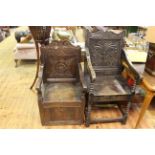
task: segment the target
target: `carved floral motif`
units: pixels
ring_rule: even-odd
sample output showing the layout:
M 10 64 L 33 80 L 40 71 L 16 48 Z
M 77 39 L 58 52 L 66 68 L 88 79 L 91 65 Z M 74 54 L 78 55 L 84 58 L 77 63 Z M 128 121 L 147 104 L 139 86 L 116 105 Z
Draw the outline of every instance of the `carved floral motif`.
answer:
M 119 62 L 121 55 L 120 45 L 120 41 L 116 41 L 102 40 L 95 41 L 97 40 L 90 40 L 90 55 L 92 60 L 92 64 L 95 66 L 107 66 L 111 67 L 119 64 L 121 62 Z

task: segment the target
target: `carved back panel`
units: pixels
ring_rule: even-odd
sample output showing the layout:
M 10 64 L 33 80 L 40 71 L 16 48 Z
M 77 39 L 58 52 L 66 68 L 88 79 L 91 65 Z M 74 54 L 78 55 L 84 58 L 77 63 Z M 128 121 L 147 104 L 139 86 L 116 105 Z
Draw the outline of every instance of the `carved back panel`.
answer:
M 53 41 L 52 43 L 47 46 L 45 46 L 41 47 L 42 59 L 44 63 L 44 75 L 46 79 L 68 79 L 66 78 L 75 79 L 79 79 L 78 68 L 78 63 L 80 63 L 81 59 L 81 49 L 80 47 L 76 47 L 72 45 L 67 41 Z
M 124 33 L 122 32 L 118 34 L 112 32 L 96 31 L 98 32 L 88 34 L 88 46 L 90 54 L 92 64 L 95 70 L 100 72 L 101 71 L 106 74 L 118 74 L 122 69 L 121 61 L 122 55 L 122 49 L 124 45 L 123 36 L 124 38 Z

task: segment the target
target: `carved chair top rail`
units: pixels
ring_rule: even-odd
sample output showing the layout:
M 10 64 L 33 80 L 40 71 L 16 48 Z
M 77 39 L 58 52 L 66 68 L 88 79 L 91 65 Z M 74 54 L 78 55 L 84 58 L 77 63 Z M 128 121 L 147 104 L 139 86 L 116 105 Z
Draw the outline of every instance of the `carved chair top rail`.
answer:
M 105 31 L 105 32 L 100 30 L 96 32 L 89 32 L 88 30 L 88 37 L 92 38 L 96 38 L 99 39 L 97 38 L 102 39 L 123 39 L 124 37 L 124 31 L 114 32 L 116 31 Z
M 86 46 L 89 46 L 90 42 L 89 44 L 90 40 L 94 40 L 94 39 L 98 40 L 101 39 L 105 40 L 109 40 L 109 39 L 114 41 L 119 40 L 120 40 L 122 45 L 123 47 L 125 43 L 123 39 L 124 39 L 124 33 L 125 35 L 124 31 L 115 31 L 109 30 L 111 31 L 105 31 L 105 32 L 101 30 L 93 32 L 91 32 L 87 30 L 86 30 L 85 34 L 86 38 Z

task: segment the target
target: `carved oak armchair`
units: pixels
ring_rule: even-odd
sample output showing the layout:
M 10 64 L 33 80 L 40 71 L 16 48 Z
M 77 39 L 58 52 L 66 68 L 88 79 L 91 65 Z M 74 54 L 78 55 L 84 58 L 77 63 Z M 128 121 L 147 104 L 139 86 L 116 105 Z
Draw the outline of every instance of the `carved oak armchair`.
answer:
M 89 81 L 87 90 L 88 94 L 88 103 L 87 101 L 85 116 L 86 114 L 86 126 L 88 126 L 92 123 L 116 122 L 118 121 L 124 124 L 126 123 L 131 99 L 135 92 L 136 86 L 141 80 L 140 76 L 129 61 L 123 50 L 124 42 L 123 40 L 124 34 L 123 32 L 117 34 L 113 32 L 109 31 L 105 32 L 101 31 L 94 32 L 94 33 L 87 31 L 87 37 L 86 59 L 85 66 L 89 74 L 87 81 Z M 109 118 L 91 119 L 91 112 L 93 106 L 97 107 L 107 103 L 116 103 L 121 112 L 122 116 L 117 118 Z M 128 84 L 126 79 L 122 76 L 122 72 L 124 68 L 130 71 L 131 75 L 133 75 L 134 80 L 134 84 L 130 87 Z
M 85 86 L 83 80 L 84 79 L 82 66 L 81 64 L 83 59 L 82 58 L 81 48 L 79 46 L 75 47 L 67 41 L 54 41 L 47 46 L 42 46 L 41 51 L 42 55 L 41 55 L 43 63 L 41 67 L 36 88 L 38 93 L 38 102 L 42 125 L 49 125 L 72 124 L 79 124 L 83 123 L 84 119 L 84 115 L 85 99 L 84 92 Z

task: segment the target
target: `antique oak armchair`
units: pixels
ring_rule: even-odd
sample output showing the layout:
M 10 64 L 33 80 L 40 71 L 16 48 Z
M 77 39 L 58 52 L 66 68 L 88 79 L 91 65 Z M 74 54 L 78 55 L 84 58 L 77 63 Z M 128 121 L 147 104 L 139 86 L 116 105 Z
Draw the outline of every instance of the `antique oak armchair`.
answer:
M 29 26 L 29 28 L 33 38 L 34 38 L 35 43 L 36 47 L 37 57 L 37 67 L 35 77 L 33 82 L 30 88 L 31 89 L 32 89 L 36 82 L 39 70 L 40 60 L 39 45 L 39 44 L 44 45 L 48 45 L 49 43 L 50 34 L 51 30 L 51 26 Z
M 67 41 L 53 41 L 52 43 L 46 46 L 42 46 L 41 49 L 42 65 L 40 70 L 36 89 L 38 93 L 38 101 L 41 119 L 42 124 L 45 125 L 75 124 L 79 124 L 83 123 L 84 119 L 84 114 L 85 100 L 84 91 L 85 87 L 83 79 L 84 79 L 82 67 L 81 62 L 82 64 L 82 54 L 80 46 L 75 47 Z
M 87 81 L 88 83 L 87 91 L 88 93 L 88 103 L 87 101 L 85 116 L 86 114 L 86 126 L 88 126 L 92 123 L 117 122 L 117 121 L 121 122 L 125 124 L 127 120 L 130 105 L 131 97 L 135 94 L 136 85 L 140 82 L 141 78 L 140 76 L 129 61 L 123 50 L 124 43 L 123 38 L 125 33 L 121 32 L 116 34 L 116 33 L 110 31 L 104 32 L 103 31 L 91 32 L 87 31 L 87 35 L 86 54 L 85 66 L 89 74 Z M 107 103 L 116 103 L 121 112 L 122 116 L 117 118 L 109 118 L 91 119 L 91 111 L 93 106 L 97 107 Z M 130 87 L 128 84 L 126 79 L 122 76 L 122 72 L 125 67 L 131 74 L 134 79 L 134 84 Z

